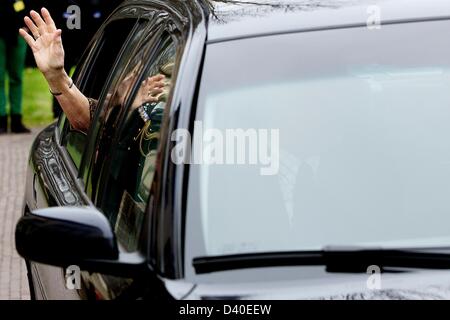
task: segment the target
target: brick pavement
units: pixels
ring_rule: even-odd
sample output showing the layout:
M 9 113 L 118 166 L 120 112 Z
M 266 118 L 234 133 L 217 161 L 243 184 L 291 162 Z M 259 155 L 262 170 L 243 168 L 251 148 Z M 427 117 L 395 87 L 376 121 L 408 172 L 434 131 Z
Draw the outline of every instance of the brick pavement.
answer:
M 0 300 L 9 299 L 29 299 L 30 297 L 24 261 L 18 255 L 15 249 L 14 236 L 15 225 L 21 214 L 23 202 L 25 178 L 25 173 L 29 151 L 33 138 L 36 134 L 17 135 L 10 134 L 6 135 L 0 135 L 0 213 L 1 217 L 0 224 Z

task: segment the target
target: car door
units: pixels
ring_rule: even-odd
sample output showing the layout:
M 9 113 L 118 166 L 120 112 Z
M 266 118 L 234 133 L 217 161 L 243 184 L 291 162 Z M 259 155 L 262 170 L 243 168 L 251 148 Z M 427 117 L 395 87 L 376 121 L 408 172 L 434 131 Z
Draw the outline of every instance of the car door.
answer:
M 158 22 L 152 25 L 141 43 L 135 49 L 117 80 L 108 92 L 109 105 L 96 113 L 96 138 L 91 150 L 86 155 L 86 189 L 86 193 L 95 205 L 110 221 L 121 249 L 126 252 L 138 252 L 144 255 L 149 241 L 148 226 L 151 214 L 148 205 L 151 193 L 160 188 L 154 177 L 158 155 L 159 139 L 164 120 L 170 106 L 169 96 L 173 89 L 177 58 L 181 50 L 177 31 L 168 16 L 160 15 Z M 83 278 L 88 287 L 89 297 L 99 299 L 137 298 L 142 296 L 146 289 L 142 279 L 127 279 L 100 274 L 83 273 Z M 162 83 L 161 91 L 152 95 L 146 90 L 150 90 L 152 81 Z
M 84 95 L 97 101 L 100 108 L 104 90 L 112 79 L 121 57 L 125 54 L 126 48 L 138 43 L 143 34 L 143 28 L 149 23 L 145 19 L 141 21 L 138 17 L 129 14 L 129 8 L 125 8 L 122 12 L 118 12 L 116 17 L 111 18 L 99 31 L 91 43 L 82 60 L 78 66 L 74 80 L 77 86 Z M 44 189 L 49 188 L 44 192 L 38 193 L 36 201 L 37 205 L 35 209 L 50 206 L 68 206 L 91 205 L 90 199 L 85 196 L 83 182 L 80 178 L 82 165 L 81 161 L 86 147 L 89 141 L 89 133 L 73 130 L 64 116 L 59 120 L 59 124 L 55 129 L 55 135 L 54 139 L 57 160 L 54 160 L 52 165 L 45 167 L 43 175 L 57 177 L 55 185 L 49 185 L 41 178 L 37 184 Z M 39 299 L 77 299 L 85 297 L 83 286 L 79 290 L 69 289 L 66 286 L 65 270 L 58 268 L 36 263 L 30 263 L 35 297 Z M 48 201 L 48 194 L 56 194 L 63 192 L 63 196 L 55 196 L 53 201 Z M 62 190 L 57 189 L 62 185 Z
M 113 184 L 108 179 L 109 170 L 113 170 L 118 158 L 117 150 L 123 151 L 121 142 L 130 133 L 127 120 L 137 118 L 137 108 L 132 109 L 132 117 L 128 111 L 139 94 L 139 87 L 146 75 L 156 71 L 171 75 L 174 68 L 174 62 L 170 68 L 167 64 L 169 55 L 173 62 L 177 47 L 175 43 L 177 27 L 170 23 L 169 13 L 160 7 L 156 9 L 143 6 L 135 7 L 125 6 L 122 12 L 116 12 L 105 24 L 96 35 L 82 61 L 78 66 L 74 79 L 77 86 L 84 95 L 95 102 L 88 132 L 81 132 L 73 129 L 67 119 L 63 115 L 54 129 L 53 139 L 59 160 L 54 163 L 53 170 L 46 170 L 45 176 L 57 177 L 56 182 L 49 187 L 44 180 L 39 180 L 36 186 L 50 189 L 40 195 L 41 201 L 30 210 L 52 206 L 72 206 L 95 205 L 105 211 L 111 222 L 120 221 L 116 226 L 116 234 L 120 234 L 122 239 L 130 230 L 125 227 L 130 222 L 119 211 L 108 208 L 107 193 L 103 190 L 113 190 Z M 128 296 L 135 296 L 136 290 L 132 280 L 109 277 L 81 271 L 81 288 L 70 289 L 66 288 L 66 270 L 36 263 L 31 263 L 33 283 L 37 299 L 83 299 L 88 298 L 107 299 Z M 140 176 L 135 185 L 141 187 L 132 190 L 139 200 L 139 208 L 146 207 L 146 202 L 153 179 L 152 170 L 155 165 L 158 140 L 152 139 L 149 146 L 147 139 L 143 139 L 146 147 L 151 149 L 151 160 L 146 164 L 142 162 L 146 169 L 144 177 L 142 170 L 130 170 L 130 175 Z M 168 85 L 163 95 L 165 102 L 146 107 L 158 110 L 152 119 L 153 126 L 147 126 L 149 130 L 159 130 L 164 107 L 172 87 Z M 135 238 L 121 246 L 126 250 L 141 250 L 141 231 L 145 227 L 144 219 L 137 219 L 136 225 Z M 46 194 L 56 194 L 58 186 L 62 186 L 67 195 L 54 196 L 54 201 L 45 200 Z M 112 209 L 117 202 L 111 201 L 109 205 Z M 130 203 L 123 199 L 124 206 Z M 146 184 L 138 181 L 145 180 Z

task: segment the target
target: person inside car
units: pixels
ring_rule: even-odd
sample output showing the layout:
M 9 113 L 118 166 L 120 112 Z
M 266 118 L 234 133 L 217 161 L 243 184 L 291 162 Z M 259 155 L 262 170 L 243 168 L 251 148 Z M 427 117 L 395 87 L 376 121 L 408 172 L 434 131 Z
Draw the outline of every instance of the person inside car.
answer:
M 55 96 L 67 117 L 72 127 L 77 130 L 87 132 L 92 119 L 93 113 L 97 105 L 97 100 L 86 96 L 78 89 L 64 69 L 64 48 L 62 42 L 62 30 L 57 28 L 49 12 L 46 8 L 42 8 L 40 14 L 32 9 L 29 16 L 25 16 L 24 21 L 27 28 L 20 28 L 19 33 L 30 47 L 33 53 L 38 68 L 44 76 L 49 86 L 50 92 Z M 144 80 L 138 94 L 139 98 L 135 100 L 132 107 L 138 107 L 145 103 L 157 102 L 164 89 L 167 84 L 164 80 L 164 74 L 153 75 Z M 124 87 L 132 85 L 135 78 L 131 73 L 122 84 Z M 120 95 L 114 97 L 120 105 Z M 125 92 L 128 90 L 119 90 Z

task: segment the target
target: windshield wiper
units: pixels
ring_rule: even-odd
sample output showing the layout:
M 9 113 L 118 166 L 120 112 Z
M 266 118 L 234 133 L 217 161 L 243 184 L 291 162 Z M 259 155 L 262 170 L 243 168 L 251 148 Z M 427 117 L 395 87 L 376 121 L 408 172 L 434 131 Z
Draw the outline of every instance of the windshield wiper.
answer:
M 450 269 L 450 248 L 429 248 L 407 249 L 392 249 L 349 247 L 326 247 L 322 250 L 316 251 L 282 252 L 242 254 L 217 256 L 199 257 L 193 259 L 193 266 L 197 274 L 201 274 L 220 271 L 251 268 L 290 266 L 325 266 L 327 272 L 348 272 L 352 273 L 361 272 L 367 272 L 367 268 L 373 264 L 381 268 L 386 267 L 412 268 L 429 269 Z

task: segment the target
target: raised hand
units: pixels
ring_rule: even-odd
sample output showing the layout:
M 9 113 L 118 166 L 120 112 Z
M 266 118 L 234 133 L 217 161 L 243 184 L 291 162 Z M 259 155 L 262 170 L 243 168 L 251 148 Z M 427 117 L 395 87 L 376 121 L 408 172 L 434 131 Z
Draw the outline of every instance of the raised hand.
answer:
M 146 78 L 142 83 L 141 87 L 140 87 L 138 92 L 132 105 L 132 108 L 137 108 L 142 104 L 146 102 L 150 102 L 150 103 L 159 101 L 159 96 L 164 90 L 165 84 L 164 80 L 166 76 L 159 74 L 154 76 Z
M 142 84 L 141 89 L 139 92 L 141 95 L 141 99 L 145 102 L 158 102 L 159 100 L 159 94 L 163 92 L 164 90 L 165 85 L 166 85 L 164 81 L 165 80 L 165 76 L 161 74 L 159 74 L 152 77 L 150 77 L 144 80 Z
M 43 8 L 41 10 L 41 15 L 35 11 L 30 11 L 30 17 L 26 16 L 24 20 L 28 30 L 22 28 L 18 31 L 25 40 L 32 50 L 37 66 L 46 78 L 50 78 L 54 75 L 58 75 L 64 67 L 64 51 L 61 36 L 62 31 L 56 28 L 55 24 L 50 14 L 47 9 Z

